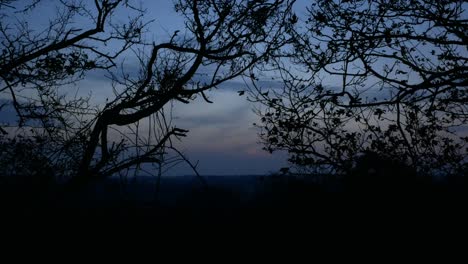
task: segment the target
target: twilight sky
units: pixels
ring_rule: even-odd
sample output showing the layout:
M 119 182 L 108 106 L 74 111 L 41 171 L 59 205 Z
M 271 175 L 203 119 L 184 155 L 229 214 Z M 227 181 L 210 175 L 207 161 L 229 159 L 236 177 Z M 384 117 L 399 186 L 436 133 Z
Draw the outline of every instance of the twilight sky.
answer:
M 271 172 L 276 172 L 282 167 L 287 166 L 287 153 L 277 153 L 271 154 L 263 150 L 257 135 L 258 131 L 252 123 L 259 122 L 259 118 L 253 113 L 254 104 L 247 101 L 245 96 L 238 96 L 237 91 L 246 89 L 242 82 L 231 81 L 222 85 L 216 90 L 206 93 L 214 103 L 209 104 L 199 99 L 189 105 L 177 104 L 174 109 L 175 125 L 190 130 L 188 137 L 181 142 L 180 149 L 192 160 L 199 161 L 199 170 L 200 174 L 216 175 L 263 174 Z M 143 1 L 148 10 L 148 17 L 155 19 L 150 29 L 156 42 L 168 39 L 176 29 L 184 31 L 183 19 L 174 10 L 172 0 L 159 0 L 157 1 Z M 309 4 L 307 0 L 298 0 L 295 5 L 295 11 L 300 18 L 305 12 L 305 6 Z M 191 174 L 191 170 L 186 166 L 178 166 L 170 174 Z
M 252 111 L 254 105 L 246 100 L 245 96 L 240 97 L 236 92 L 245 89 L 242 82 L 231 81 L 206 94 L 214 104 L 209 104 L 199 98 L 190 104 L 176 103 L 174 109 L 174 124 L 179 127 L 190 131 L 187 137 L 178 145 L 180 150 L 186 154 L 194 162 L 199 161 L 198 170 L 202 175 L 225 175 L 262 174 L 274 172 L 287 165 L 285 153 L 277 153 L 272 155 L 263 150 L 257 135 L 258 130 L 253 127 L 253 123 L 258 122 L 259 118 Z M 148 18 L 155 19 L 149 28 L 155 42 L 159 42 L 169 39 L 175 30 L 180 30 L 182 34 L 185 28 L 183 18 L 174 11 L 172 0 L 159 0 L 157 1 L 144 1 L 144 5 L 148 11 Z M 183 164 L 172 169 L 168 174 L 192 174 L 191 168 Z
M 207 93 L 213 104 L 209 104 L 199 98 L 189 104 L 174 103 L 172 124 L 180 128 L 189 130 L 188 136 L 175 145 L 194 163 L 198 161 L 198 170 L 203 175 L 222 175 L 263 174 L 277 171 L 282 167 L 287 166 L 286 153 L 276 153 L 272 155 L 263 150 L 257 134 L 259 131 L 252 125 L 259 122 L 259 118 L 252 112 L 255 105 L 247 101 L 245 96 L 239 96 L 236 91 L 245 90 L 245 84 L 240 80 L 232 80 Z M 180 31 L 179 35 L 183 35 L 185 30 L 184 19 L 174 9 L 172 0 L 133 0 L 140 3 L 142 8 L 147 10 L 144 21 L 153 21 L 148 25 L 145 39 L 149 42 L 160 43 L 168 41 L 175 31 Z M 108 97 L 111 101 L 114 97 L 110 80 L 100 72 L 95 71 L 89 73 L 84 80 L 69 88 L 67 92 L 72 95 L 77 88 L 81 95 L 91 95 L 92 104 L 102 104 Z M 61 12 L 53 7 L 59 2 L 52 0 L 43 0 L 38 3 L 42 6 L 25 17 L 31 27 L 39 29 L 47 28 L 50 19 L 54 17 Z M 135 75 L 139 68 L 136 58 L 131 52 L 127 51 L 123 65 L 126 73 Z M 127 9 L 118 9 L 112 18 L 113 22 L 127 22 L 131 12 Z M 305 8 L 310 2 L 306 0 L 297 0 L 295 7 L 295 12 L 301 20 L 304 16 Z M 14 111 L 4 108 L 0 117 L 0 122 L 15 122 Z M 186 164 L 172 169 L 168 174 L 173 175 L 193 174 Z M 342 80 L 328 76 L 322 82 L 329 87 L 335 87 Z M 73 25 L 78 28 L 89 28 L 90 25 L 79 20 Z M 15 3 L 25 4 L 33 2 L 33 0 L 21 0 Z M 81 0 L 91 6 L 95 4 L 93 0 Z M 17 23 L 15 16 L 10 16 L 13 24 Z M 379 91 L 374 97 L 386 95 Z M 209 72 L 210 68 L 204 68 L 199 71 Z M 0 94 L 0 104 L 5 99 Z M 111 50 L 115 47 L 111 44 L 107 46 Z M 270 83 L 274 86 L 282 85 L 278 83 Z
M 199 162 L 198 169 L 202 175 L 222 175 L 263 174 L 277 171 L 282 167 L 287 166 L 286 153 L 277 153 L 273 155 L 263 150 L 257 135 L 258 130 L 252 125 L 260 119 L 253 113 L 254 105 L 246 100 L 246 96 L 239 96 L 236 91 L 245 90 L 243 82 L 237 81 L 231 81 L 222 85 L 217 89 L 206 93 L 214 104 L 209 104 L 202 100 L 198 99 L 187 105 L 179 103 L 175 103 L 173 111 L 173 124 L 180 128 L 186 129 L 190 131 L 187 137 L 177 144 L 178 148 L 193 162 Z M 146 20 L 154 20 L 148 27 L 147 39 L 156 43 L 167 41 L 176 30 L 185 31 L 184 19 L 174 11 L 172 0 L 142 0 L 142 7 L 147 9 Z M 100 103 L 113 97 L 110 81 L 101 74 L 95 72 L 89 74 L 85 79 L 76 85 L 82 94 L 91 94 L 93 103 Z M 34 26 L 47 26 L 48 21 L 57 14 L 53 1 L 43 1 L 40 8 L 26 18 L 30 23 L 34 21 Z M 168 175 L 194 174 L 187 165 L 181 165 L 172 169 Z M 111 18 L 117 21 L 126 21 L 129 15 L 125 9 L 121 9 Z M 131 72 L 136 64 L 135 58 L 131 54 L 125 58 L 127 65 L 126 70 Z M 13 111 L 4 111 L 0 118 L 0 122 L 15 121 L 12 117 Z M 303 8 L 304 3 L 300 3 L 299 9 Z M 89 4 L 93 6 L 93 1 L 87 0 Z M 76 21 L 78 26 L 80 21 Z

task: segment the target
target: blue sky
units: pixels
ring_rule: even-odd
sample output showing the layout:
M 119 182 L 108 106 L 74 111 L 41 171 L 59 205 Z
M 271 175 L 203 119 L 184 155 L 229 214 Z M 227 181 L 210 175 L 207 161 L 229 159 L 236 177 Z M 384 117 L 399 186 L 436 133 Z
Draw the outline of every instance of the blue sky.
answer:
M 230 81 L 207 94 L 214 103 L 209 104 L 199 98 L 187 105 L 176 102 L 173 112 L 174 118 L 173 122 L 176 126 L 190 131 L 187 137 L 176 143 L 179 149 L 191 160 L 198 163 L 198 170 L 203 175 L 225 175 L 264 174 L 278 171 L 282 167 L 287 166 L 285 153 L 271 154 L 263 150 L 257 135 L 258 131 L 252 124 L 260 120 L 253 112 L 254 105 L 246 100 L 246 96 L 239 96 L 236 91 L 245 90 L 244 83 L 237 81 Z M 143 7 L 147 9 L 146 20 L 155 20 L 149 25 L 147 39 L 156 43 L 168 40 L 175 30 L 180 30 L 182 34 L 185 27 L 183 18 L 174 11 L 172 0 L 159 0 L 157 1 L 141 1 Z M 94 72 L 69 91 L 79 88 L 82 94 L 92 94 L 92 99 L 94 103 L 104 102 L 106 98 L 113 98 L 112 90 L 109 81 L 99 73 Z M 30 14 L 29 21 L 33 21 L 35 26 L 47 25 L 49 19 L 56 14 L 56 9 L 52 8 L 52 2 L 44 1 L 40 12 L 34 12 Z M 187 165 L 181 165 L 172 169 L 168 174 L 173 175 L 181 175 L 193 173 Z M 112 18 L 116 21 L 126 21 L 129 14 L 120 11 Z M 12 117 L 4 111 L 0 118 L 0 122 L 13 121 Z M 127 66 L 135 66 L 135 59 L 130 56 L 126 58 Z M 88 1 L 92 5 L 93 1 Z
M 262 174 L 276 172 L 281 168 L 288 165 L 286 153 L 277 153 L 271 154 L 263 150 L 258 135 L 258 131 L 252 123 L 259 123 L 259 117 L 254 114 L 253 108 L 259 106 L 247 101 L 246 96 L 239 96 L 236 91 L 245 90 L 245 84 L 238 79 L 221 84 L 218 88 L 207 93 L 213 103 L 209 104 L 199 98 L 189 104 L 176 103 L 173 112 L 173 124 L 177 127 L 190 130 L 188 136 L 180 142 L 176 142 L 177 147 L 193 162 L 198 162 L 199 173 L 206 175 L 221 175 Z M 142 7 L 147 10 L 144 20 L 153 22 L 148 25 L 146 39 L 149 42 L 159 43 L 168 41 L 175 31 L 179 30 L 181 35 L 185 30 L 184 19 L 174 9 L 172 0 L 141 0 Z M 100 72 L 90 72 L 85 79 L 69 89 L 69 93 L 73 93 L 74 89 L 78 88 L 83 95 L 91 95 L 92 101 L 96 104 L 102 104 L 107 98 L 112 99 L 113 95 L 110 81 Z M 32 12 L 27 19 L 40 28 L 48 25 L 49 19 L 56 15 L 53 1 L 43 1 L 39 12 Z M 135 75 L 139 68 L 136 59 L 132 53 L 126 53 L 124 66 L 125 72 Z M 114 22 L 125 22 L 133 14 L 126 9 L 119 9 L 112 18 Z M 295 3 L 295 11 L 299 18 L 304 17 L 308 1 L 300 0 Z M 169 174 L 174 175 L 189 174 L 193 173 L 187 165 L 182 165 L 172 169 Z M 334 86 L 340 83 L 340 79 L 326 78 L 324 83 Z M 14 120 L 4 110 L 0 121 L 10 121 Z M 92 7 L 94 0 L 84 0 Z M 75 25 L 80 27 L 81 20 Z M 210 71 L 206 67 L 203 71 Z M 9 114 L 15 114 L 11 110 Z M 112 45 L 108 48 L 112 49 Z
M 189 104 L 176 103 L 173 110 L 174 124 L 179 127 L 190 131 L 187 137 L 177 144 L 179 149 L 186 154 L 190 160 L 199 162 L 198 171 L 205 175 L 224 175 L 261 174 L 276 172 L 282 167 L 287 166 L 285 153 L 276 153 L 272 155 L 263 150 L 257 135 L 258 130 L 254 128 L 253 123 L 258 122 L 259 118 L 253 112 L 254 105 L 246 100 L 245 96 L 240 97 L 237 93 L 238 90 L 245 90 L 243 82 L 231 81 L 206 94 L 214 102 L 210 105 L 200 98 Z M 144 7 L 148 8 L 147 18 L 155 20 L 150 26 L 150 34 L 153 41 L 158 42 L 165 41 L 171 37 L 174 31 L 179 30 L 183 33 L 185 29 L 184 19 L 174 11 L 172 0 L 159 0 L 157 1 L 143 1 Z M 187 165 L 183 164 L 172 169 L 168 174 L 189 174 L 193 173 Z
M 238 79 L 221 84 L 218 88 L 207 93 L 213 103 L 209 104 L 199 98 L 187 105 L 179 103 L 174 103 L 173 116 L 173 124 L 180 128 L 190 130 L 188 136 L 176 144 L 179 150 L 186 154 L 189 159 L 199 164 L 199 172 L 204 175 L 222 175 L 263 174 L 277 171 L 281 168 L 287 166 L 287 153 L 276 153 L 272 155 L 262 149 L 258 136 L 258 131 L 252 123 L 259 123 L 259 118 L 252 112 L 255 105 L 247 101 L 245 96 L 239 96 L 236 91 L 245 90 L 245 84 Z M 160 43 L 168 40 L 176 30 L 180 30 L 182 35 L 185 30 L 184 19 L 174 11 L 172 0 L 133 0 L 141 3 L 143 8 L 147 10 L 145 21 L 155 20 L 147 28 L 146 41 Z M 84 80 L 67 90 L 71 95 L 77 87 L 83 95 L 92 95 L 92 102 L 99 104 L 105 102 L 106 98 L 113 99 L 113 95 L 110 81 L 100 72 L 91 72 Z M 26 18 L 33 27 L 42 28 L 47 27 L 49 20 L 57 14 L 57 10 L 53 6 L 58 2 L 43 0 L 38 10 L 29 14 Z M 126 72 L 135 75 L 139 68 L 134 55 L 130 51 L 126 55 L 124 68 Z M 306 0 L 298 0 L 295 5 L 295 11 L 299 18 L 305 17 L 306 7 L 310 2 Z M 112 18 L 114 22 L 122 22 L 127 21 L 132 12 L 121 8 Z M 172 169 L 169 174 L 174 175 L 193 174 L 187 165 L 182 165 Z M 0 122 L 14 122 L 14 112 L 9 109 L 3 109 L 0 118 Z M 328 87 L 338 87 L 342 80 L 328 76 L 323 81 Z M 372 96 L 387 96 L 382 91 L 376 91 Z M 78 27 L 85 25 L 81 20 L 74 25 Z M 82 0 L 92 6 L 94 0 Z M 33 0 L 17 0 L 22 4 Z M 11 16 L 12 22 L 17 17 Z M 207 67 L 202 71 L 210 71 Z M 114 48 L 110 44 L 109 49 Z M 0 94 L 0 104 L 2 99 Z
M 247 101 L 245 96 L 238 96 L 237 90 L 246 90 L 242 82 L 231 81 L 208 93 L 214 104 L 208 104 L 202 100 L 197 100 L 189 105 L 177 104 L 174 110 L 175 124 L 191 131 L 179 146 L 180 150 L 187 154 L 189 158 L 195 161 L 199 161 L 199 170 L 200 174 L 216 175 L 263 174 L 277 171 L 281 168 L 288 165 L 286 153 L 270 153 L 262 150 L 262 146 L 259 142 L 258 131 L 252 124 L 259 123 L 259 117 L 254 114 L 253 109 L 256 105 Z M 184 30 L 183 19 L 173 10 L 172 1 L 168 0 L 146 1 L 144 3 L 148 10 L 148 17 L 156 20 L 151 27 L 152 37 L 156 42 L 168 39 L 175 30 Z M 305 6 L 310 2 L 306 1 L 298 1 L 295 6 L 297 14 L 301 17 L 305 12 Z M 174 169 L 170 174 L 191 174 L 190 168 L 182 165 Z
M 252 125 L 260 119 L 252 112 L 253 104 L 248 102 L 245 97 L 240 97 L 233 89 L 221 88 L 209 94 L 214 104 L 208 104 L 200 99 L 189 105 L 178 104 L 174 109 L 175 124 L 179 126 L 190 130 L 189 136 L 180 145 L 180 149 L 188 154 L 190 158 L 200 161 L 200 172 L 208 174 L 262 174 L 275 171 L 287 165 L 285 155 L 280 153 L 272 155 L 262 149 L 262 145 L 258 143 L 257 129 Z

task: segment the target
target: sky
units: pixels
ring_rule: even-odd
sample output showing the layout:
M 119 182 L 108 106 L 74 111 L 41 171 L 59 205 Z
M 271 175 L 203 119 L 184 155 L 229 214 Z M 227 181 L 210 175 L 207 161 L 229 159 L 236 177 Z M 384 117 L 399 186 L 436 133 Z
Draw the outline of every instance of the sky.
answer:
M 188 105 L 177 104 L 174 110 L 175 124 L 190 131 L 180 146 L 180 150 L 187 154 L 192 161 L 199 161 L 198 170 L 201 174 L 212 175 L 233 175 L 256 174 L 266 174 L 277 172 L 280 168 L 288 166 L 286 153 L 276 152 L 272 154 L 262 149 L 258 135 L 259 130 L 254 127 L 252 123 L 259 123 L 259 117 L 253 112 L 253 108 L 259 106 L 247 101 L 246 96 L 239 96 L 237 91 L 246 89 L 243 82 L 230 81 L 222 85 L 216 90 L 207 93 L 213 103 L 209 104 L 200 99 Z M 156 1 L 143 1 L 148 10 L 148 16 L 155 19 L 150 28 L 156 40 L 169 38 L 175 30 L 184 30 L 184 21 L 174 10 L 172 0 L 160 0 Z M 301 17 L 308 2 L 307 0 L 298 0 L 295 6 L 297 14 Z M 190 174 L 192 170 L 187 166 L 182 165 L 174 169 L 170 174 Z
M 279 169 L 288 166 L 286 153 L 275 153 L 271 154 L 263 150 L 258 135 L 259 131 L 252 123 L 260 123 L 259 117 L 254 114 L 253 108 L 258 106 L 248 101 L 245 95 L 240 97 L 236 91 L 245 90 L 245 84 L 239 80 L 233 80 L 220 85 L 217 89 L 207 92 L 208 97 L 214 103 L 210 104 L 199 98 L 189 104 L 175 103 L 173 110 L 173 124 L 180 128 L 189 130 L 188 136 L 175 145 L 194 163 L 198 163 L 198 172 L 203 175 L 238 175 L 267 174 L 279 171 Z M 182 35 L 185 30 L 184 19 L 174 9 L 172 0 L 134 0 L 140 2 L 147 11 L 145 21 L 153 21 L 148 25 L 146 39 L 152 42 L 159 43 L 167 41 L 175 31 L 180 30 Z M 96 104 L 102 104 L 108 97 L 111 101 L 113 97 L 109 79 L 100 72 L 92 72 L 72 89 L 79 89 L 82 94 L 91 95 L 92 101 Z M 55 1 L 49 0 L 43 0 L 41 12 L 32 12 L 28 20 L 34 22 L 34 26 L 47 25 L 50 18 L 57 14 L 57 10 L 53 8 Z M 194 174 L 188 165 L 181 165 L 171 169 L 167 174 L 172 175 L 181 175 Z M 135 74 L 138 68 L 136 60 L 129 52 L 125 62 L 126 71 Z M 305 7 L 311 2 L 305 0 L 298 0 L 295 5 L 295 12 L 301 20 L 306 11 Z M 128 10 L 121 10 L 116 12 L 112 18 L 114 22 L 127 21 L 129 16 Z M 0 117 L 0 122 L 14 122 L 14 111 L 3 111 Z M 340 79 L 326 78 L 327 85 L 334 86 L 339 83 Z M 94 0 L 83 0 L 92 6 Z M 76 25 L 81 26 L 79 20 Z
M 174 124 L 178 127 L 189 130 L 188 136 L 181 142 L 177 143 L 178 148 L 194 163 L 198 162 L 197 171 L 203 175 L 234 175 L 265 174 L 276 172 L 281 168 L 287 166 L 287 157 L 285 153 L 277 153 L 271 154 L 263 150 L 257 135 L 258 131 L 252 124 L 259 121 L 259 117 L 255 115 L 253 111 L 254 105 L 246 100 L 245 96 L 240 97 L 236 91 L 245 90 L 244 83 L 232 81 L 219 86 L 216 90 L 208 92 L 208 97 L 214 103 L 210 104 L 199 98 L 189 104 L 176 103 L 173 110 Z M 148 9 L 147 17 L 155 20 L 149 27 L 150 34 L 156 43 L 169 39 L 176 30 L 183 32 L 185 27 L 183 18 L 174 11 L 172 0 L 159 0 L 157 1 L 144 1 L 144 6 Z M 182 164 L 167 172 L 172 175 L 192 174 L 193 172 L 187 164 Z
M 213 103 L 209 104 L 199 98 L 189 104 L 176 103 L 173 112 L 174 118 L 173 122 L 177 127 L 189 130 L 188 136 L 176 144 L 180 150 L 194 163 L 198 163 L 198 172 L 202 175 L 250 175 L 267 174 L 275 172 L 288 165 L 286 153 L 277 153 L 271 154 L 263 150 L 258 135 L 258 130 L 252 124 L 259 121 L 259 117 L 253 113 L 254 104 L 247 101 L 246 96 L 239 96 L 237 91 L 245 90 L 244 83 L 237 81 L 230 81 L 207 93 Z M 168 40 L 177 29 L 183 32 L 185 27 L 183 18 L 174 11 L 172 0 L 164 0 L 150 1 L 141 1 L 143 7 L 147 9 L 146 20 L 154 20 L 148 27 L 148 33 L 147 37 L 156 43 Z M 95 72 L 76 85 L 82 94 L 91 94 L 93 102 L 98 104 L 114 97 L 109 82 L 104 75 Z M 56 12 L 51 1 L 45 1 L 41 11 L 31 13 L 29 19 L 37 25 L 45 25 Z M 181 175 L 194 174 L 189 166 L 183 164 L 172 169 L 167 173 L 171 175 Z M 127 12 L 117 12 L 112 19 L 126 21 L 128 17 Z M 5 110 L 0 118 L 2 122 L 14 120 Z M 131 56 L 126 59 L 130 66 L 134 63 Z M 89 1 L 91 5 L 93 1 Z

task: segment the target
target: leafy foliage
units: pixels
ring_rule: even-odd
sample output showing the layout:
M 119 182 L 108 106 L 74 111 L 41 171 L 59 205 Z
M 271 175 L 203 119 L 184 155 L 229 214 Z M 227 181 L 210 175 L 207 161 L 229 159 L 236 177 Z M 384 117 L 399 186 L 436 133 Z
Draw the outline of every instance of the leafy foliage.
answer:
M 262 118 L 262 138 L 267 150 L 288 150 L 291 163 L 307 169 L 341 173 L 350 171 L 361 154 L 370 151 L 416 168 L 418 173 L 429 175 L 461 174 L 466 170 L 467 116 L 468 98 L 467 59 L 467 5 L 464 1 L 392 0 L 366 1 L 358 0 L 342 1 L 328 1 L 316 0 L 309 7 L 306 19 L 290 25 L 288 32 L 295 39 L 291 51 L 274 61 L 273 66 L 278 70 L 285 87 L 268 91 L 261 84 L 253 82 L 253 99 L 266 107 L 257 111 Z

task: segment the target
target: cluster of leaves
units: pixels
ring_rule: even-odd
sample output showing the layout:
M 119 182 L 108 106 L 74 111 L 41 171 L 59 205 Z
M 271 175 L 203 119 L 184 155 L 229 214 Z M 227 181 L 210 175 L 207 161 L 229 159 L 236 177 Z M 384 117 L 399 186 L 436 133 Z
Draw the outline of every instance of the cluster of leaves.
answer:
M 358 0 L 345 0 L 327 1 L 318 0 L 309 5 L 307 19 L 292 25 L 289 31 L 295 41 L 292 50 L 285 57 L 293 66 L 285 66 L 284 60 L 276 60 L 275 65 L 284 84 L 284 89 L 274 89 L 269 93 L 265 93 L 265 88 L 255 85 L 253 91 L 254 99 L 266 106 L 266 110 L 258 111 L 262 118 L 262 137 L 268 150 L 288 150 L 291 154 L 291 161 L 299 166 L 330 171 L 349 172 L 361 154 L 368 151 L 392 158 L 417 169 L 418 173 L 427 175 L 460 174 L 466 169 L 467 140 L 466 133 L 468 102 L 467 58 L 466 54 L 468 25 L 466 18 L 467 6 L 465 1 L 391 0 L 368 1 Z

